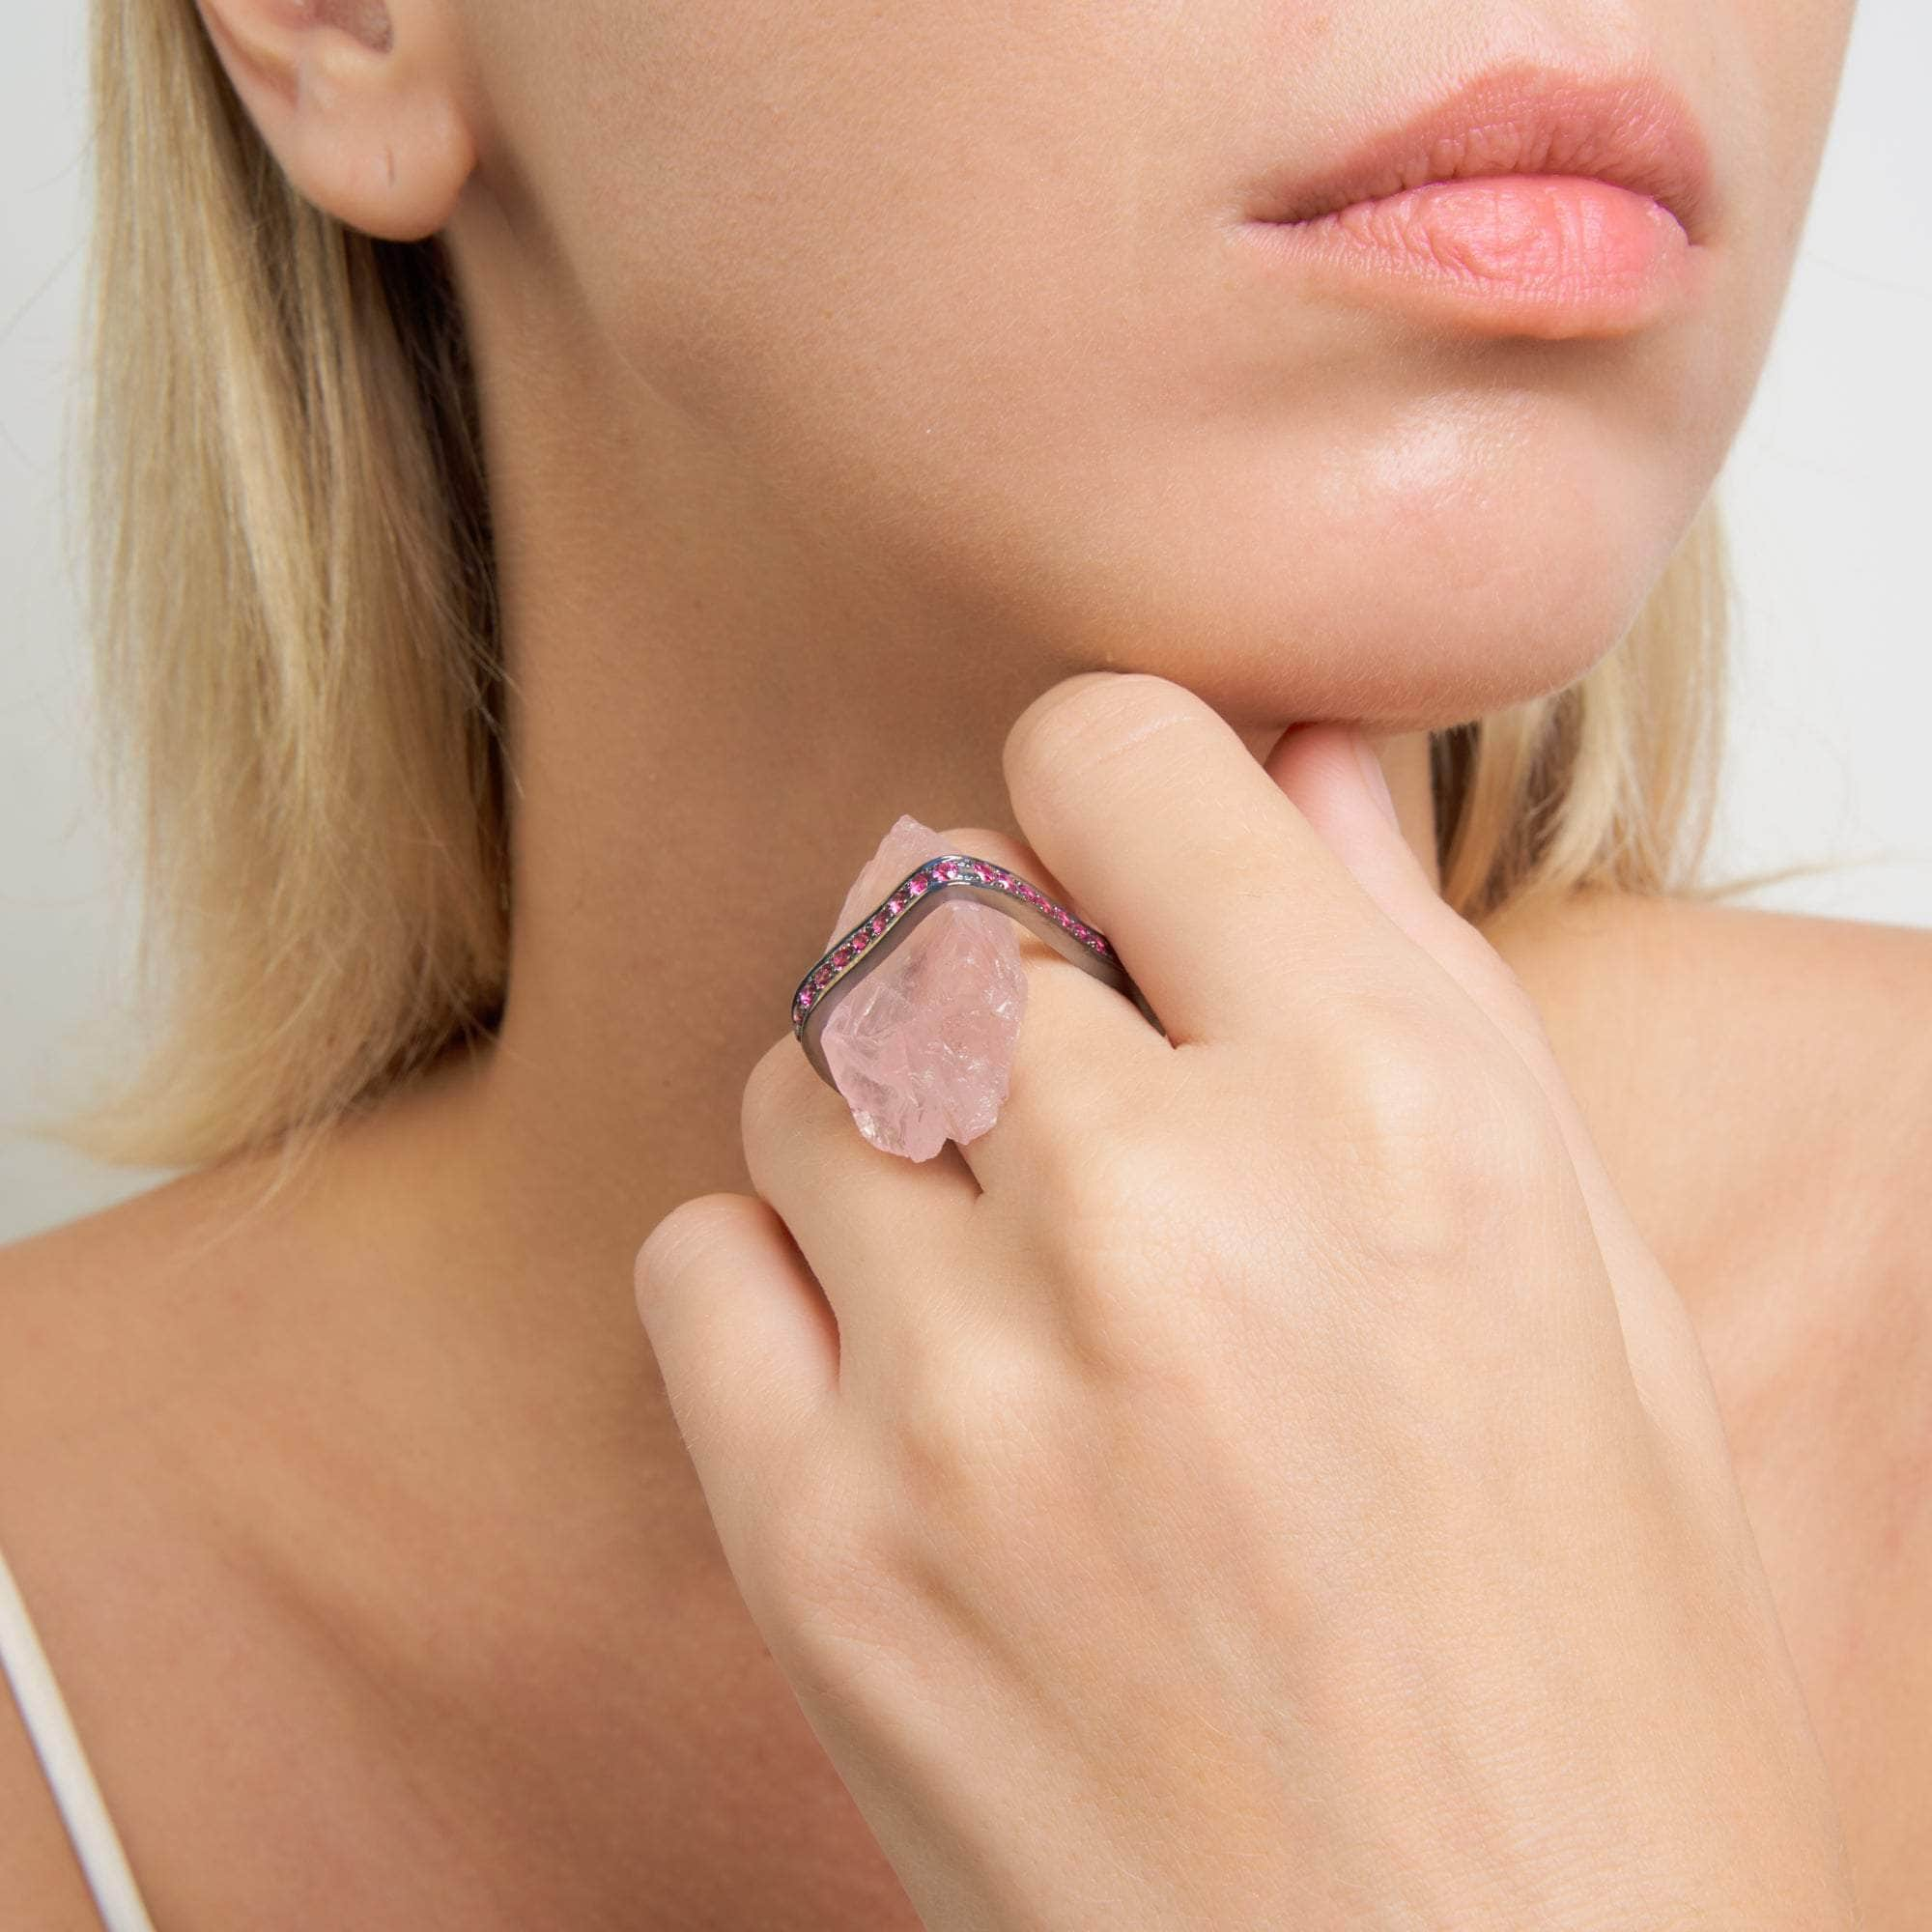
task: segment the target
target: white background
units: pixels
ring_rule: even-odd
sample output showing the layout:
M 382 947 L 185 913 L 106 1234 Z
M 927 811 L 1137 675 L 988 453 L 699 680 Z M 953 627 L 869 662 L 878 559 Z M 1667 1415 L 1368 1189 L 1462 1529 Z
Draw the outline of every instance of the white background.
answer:
M 1932 15 L 1919 0 L 1864 0 L 1817 190 L 1769 367 L 1719 489 L 1729 512 L 1740 582 L 1736 696 L 1717 868 L 1729 875 L 1823 858 L 1835 869 L 1758 893 L 1757 902 L 1844 917 L 1932 926 L 1932 187 L 1923 149 L 1932 69 Z M 61 1083 L 112 1045 L 137 905 L 89 783 L 85 668 L 73 592 L 73 478 L 62 469 L 83 231 L 83 21 L 77 6 L 14 9 L 0 78 L 0 1241 L 66 1220 L 152 1183 L 152 1172 L 103 1172 L 18 1131 L 18 1118 L 58 1098 Z

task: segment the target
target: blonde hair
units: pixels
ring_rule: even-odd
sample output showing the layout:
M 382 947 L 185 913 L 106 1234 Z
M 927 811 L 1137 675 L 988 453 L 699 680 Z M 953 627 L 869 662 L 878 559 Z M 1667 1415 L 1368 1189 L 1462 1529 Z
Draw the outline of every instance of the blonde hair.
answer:
M 322 1133 L 462 1040 L 488 1032 L 500 1009 L 509 930 L 501 666 L 474 384 L 453 290 L 439 243 L 389 244 L 350 230 L 297 195 L 238 102 L 188 0 L 96 0 L 91 47 L 97 174 L 88 293 L 90 583 L 104 788 L 136 829 L 147 898 L 138 971 L 160 997 L 161 1030 L 134 1073 L 53 1125 L 58 1139 L 115 1163 L 189 1167 Z M 1586 676 L 1561 692 L 1435 735 L 1432 754 L 1445 897 L 1479 923 L 1531 897 L 1601 886 L 1650 894 L 1687 886 L 1703 857 L 1715 774 L 1729 580 L 1715 497 L 1708 497 L 1631 631 Z

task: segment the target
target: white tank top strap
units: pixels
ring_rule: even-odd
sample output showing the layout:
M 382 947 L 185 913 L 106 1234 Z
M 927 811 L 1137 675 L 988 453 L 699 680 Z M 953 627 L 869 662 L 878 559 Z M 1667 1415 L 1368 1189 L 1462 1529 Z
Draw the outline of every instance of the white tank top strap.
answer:
M 154 1932 L 153 1924 L 41 1643 L 4 1554 L 0 1550 L 0 1659 L 107 1932 Z

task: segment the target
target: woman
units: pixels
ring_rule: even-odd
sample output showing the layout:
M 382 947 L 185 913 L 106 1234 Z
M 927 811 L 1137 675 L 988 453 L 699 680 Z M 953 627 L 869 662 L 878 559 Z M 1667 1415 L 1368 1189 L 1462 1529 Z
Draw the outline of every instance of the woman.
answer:
M 74 1137 L 185 1176 L 7 1253 L 0 1537 L 156 1925 L 813 1927 L 1440 1923 L 1910 1925 L 1928 1883 L 1921 1293 L 1928 946 L 1921 935 L 1717 908 L 1691 892 L 1721 567 L 1708 494 L 1762 363 L 1827 126 L 1849 6 L 1003 8 L 526 8 L 501 0 L 129 0 L 98 15 L 98 449 L 103 686 L 172 970 L 167 1035 Z M 780 1021 L 858 864 L 905 810 L 1101 926 L 1165 1026 L 1029 938 L 1026 1017 L 999 1122 L 926 1162 L 870 1148 Z M 18 1727 L 0 1743 L 7 1888 L 30 1924 L 97 1922 L 39 1765 Z

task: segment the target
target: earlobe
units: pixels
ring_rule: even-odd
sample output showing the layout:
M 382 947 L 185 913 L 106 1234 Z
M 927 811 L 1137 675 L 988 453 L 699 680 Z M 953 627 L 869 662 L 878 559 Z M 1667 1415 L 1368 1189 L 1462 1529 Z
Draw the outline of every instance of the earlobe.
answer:
M 440 0 L 196 0 L 210 39 L 245 109 L 298 193 L 348 225 L 383 239 L 412 242 L 444 226 L 476 161 L 474 140 L 464 110 L 451 24 Z

